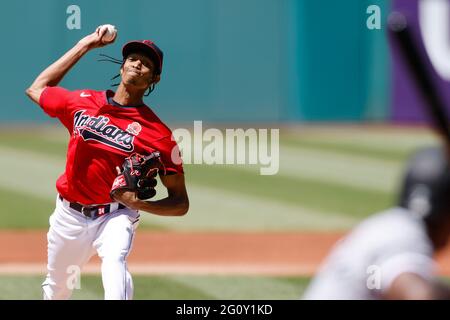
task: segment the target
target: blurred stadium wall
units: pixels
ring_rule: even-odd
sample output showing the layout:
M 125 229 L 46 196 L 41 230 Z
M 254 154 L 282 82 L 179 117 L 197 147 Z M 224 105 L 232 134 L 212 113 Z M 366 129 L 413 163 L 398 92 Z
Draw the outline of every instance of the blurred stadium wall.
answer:
M 447 106 L 449 113 L 450 109 L 450 0 L 394 0 L 392 4 L 392 10 L 402 12 L 406 17 L 408 21 L 408 26 L 417 44 L 423 58 L 423 63 L 438 93 Z M 393 87 L 392 92 L 391 119 L 397 122 L 422 122 L 427 120 L 424 110 L 426 110 L 422 105 L 424 102 L 419 90 L 417 90 L 416 85 L 407 66 L 399 52 L 397 46 L 393 42 L 392 51 L 392 81 Z
M 384 22 L 390 4 L 388 0 L 189 0 L 131 0 L 127 1 L 91 0 L 64 1 L 60 0 L 23 0 L 2 2 L 0 25 L 2 31 L 1 70 L 0 86 L 2 98 L 0 123 L 45 122 L 50 120 L 26 98 L 24 91 L 40 71 L 60 56 L 81 38 L 94 30 L 100 24 L 110 23 L 116 25 L 120 34 L 114 45 L 89 52 L 61 84 L 70 89 L 92 88 L 102 90 L 111 87 L 110 78 L 117 74 L 117 65 L 97 61 L 99 52 L 119 57 L 122 44 L 131 39 L 152 39 L 163 49 L 165 56 L 162 81 L 147 102 L 158 110 L 159 116 L 169 121 L 275 122 L 384 120 L 389 118 L 390 85 L 389 58 Z M 381 7 L 383 23 L 381 30 L 367 30 L 367 7 L 373 3 Z M 81 30 L 70 30 L 66 27 L 67 7 L 74 4 L 81 8 Z

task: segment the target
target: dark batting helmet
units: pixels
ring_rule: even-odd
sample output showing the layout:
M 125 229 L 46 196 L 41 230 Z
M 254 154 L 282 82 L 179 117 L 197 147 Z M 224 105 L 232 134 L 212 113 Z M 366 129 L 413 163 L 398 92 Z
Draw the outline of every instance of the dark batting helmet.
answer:
M 400 206 L 409 210 L 426 221 L 440 220 L 444 216 L 450 217 L 450 170 L 449 163 L 445 149 L 435 146 L 421 149 L 413 155 L 409 161 L 406 171 L 400 196 Z

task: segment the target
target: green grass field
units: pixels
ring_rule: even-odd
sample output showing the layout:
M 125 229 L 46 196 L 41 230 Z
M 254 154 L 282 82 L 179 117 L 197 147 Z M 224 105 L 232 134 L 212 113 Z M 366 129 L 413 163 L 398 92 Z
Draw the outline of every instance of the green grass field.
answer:
M 191 203 L 190 212 L 186 217 L 168 218 L 143 214 L 140 227 L 150 229 L 199 231 L 208 230 L 259 231 L 346 230 L 371 213 L 388 207 L 395 203 L 396 191 L 406 158 L 416 147 L 437 143 L 436 137 L 427 130 L 353 127 L 323 127 L 289 128 L 281 129 L 280 170 L 276 176 L 262 176 L 258 174 L 259 166 L 219 166 L 185 165 L 187 185 Z M 25 131 L 14 128 L 0 131 L 0 166 L 4 169 L 0 177 L 0 229 L 46 229 L 56 196 L 55 181 L 64 168 L 67 133 L 61 129 L 49 127 Z M 301 278 L 193 276 L 167 276 L 135 276 L 135 299 L 298 299 L 309 279 Z M 0 299 L 40 299 L 42 276 L 10 276 L 2 275 L 0 279 L 1 286 Z M 82 289 L 75 292 L 74 299 L 102 299 L 102 289 L 99 276 L 83 276 Z M 160 197 L 165 194 L 160 190 Z
M 240 230 L 244 231 L 277 230 L 323 230 L 346 229 L 373 212 L 387 207 L 395 202 L 396 190 L 405 159 L 418 146 L 436 143 L 436 137 L 428 131 L 409 129 L 399 130 L 388 129 L 368 129 L 363 127 L 281 129 L 280 164 L 279 174 L 272 176 L 261 176 L 258 172 L 259 166 L 227 166 L 185 165 L 187 185 L 191 201 L 191 207 L 188 215 L 181 218 L 168 218 L 145 215 L 140 227 L 175 230 Z M 61 128 L 38 128 L 27 132 L 17 130 L 0 131 L 0 166 L 5 169 L 0 177 L 0 199 L 2 206 L 0 213 L 0 229 L 16 228 L 21 229 L 47 228 L 49 216 L 53 209 L 56 194 L 55 181 L 64 168 L 67 133 Z
M 135 290 L 134 299 L 148 300 L 153 299 L 198 300 L 227 299 L 251 300 L 258 299 L 299 299 L 309 279 L 304 278 L 245 277 L 213 276 L 175 276 L 171 275 L 157 276 L 138 276 L 133 276 Z M 42 295 L 41 290 L 42 276 L 0 276 L 0 283 L 2 287 L 0 294 L 0 300 L 10 299 L 29 300 L 41 299 Z M 82 276 L 79 289 L 74 290 L 72 299 L 103 299 L 103 290 L 100 276 Z

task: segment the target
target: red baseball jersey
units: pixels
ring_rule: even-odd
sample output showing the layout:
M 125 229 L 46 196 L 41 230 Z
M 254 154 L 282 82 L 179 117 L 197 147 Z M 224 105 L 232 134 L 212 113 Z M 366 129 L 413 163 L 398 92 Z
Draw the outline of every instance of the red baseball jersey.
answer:
M 158 150 L 167 173 L 184 173 L 177 144 L 173 139 L 171 130 L 160 120 L 150 108 L 145 105 L 133 107 L 110 104 L 107 100 L 115 94 L 111 90 L 105 91 L 84 90 L 70 91 L 60 87 L 47 87 L 41 94 L 39 103 L 45 112 L 52 117 L 57 117 L 70 133 L 65 171 L 57 180 L 56 187 L 61 196 L 72 202 L 77 202 L 85 205 L 102 204 L 111 202 L 109 193 L 114 180 L 117 175 L 116 166 L 121 166 L 125 158 L 135 152 L 145 154 Z

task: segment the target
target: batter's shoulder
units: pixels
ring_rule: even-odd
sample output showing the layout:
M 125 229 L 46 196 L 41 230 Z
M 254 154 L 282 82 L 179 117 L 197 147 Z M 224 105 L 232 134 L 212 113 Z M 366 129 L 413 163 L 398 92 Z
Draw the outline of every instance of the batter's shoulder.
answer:
M 422 220 L 417 218 L 410 212 L 402 208 L 397 207 L 384 211 L 369 218 L 359 225 L 357 229 L 357 233 L 369 238 L 371 237 L 381 243 L 391 244 L 395 243 L 398 245 L 403 244 L 428 242 L 428 239 L 425 225 Z

